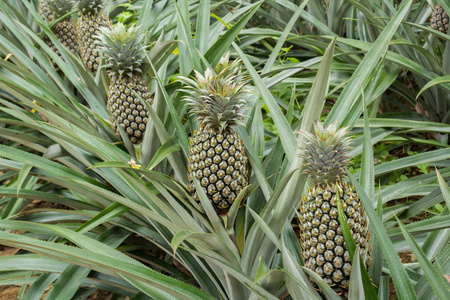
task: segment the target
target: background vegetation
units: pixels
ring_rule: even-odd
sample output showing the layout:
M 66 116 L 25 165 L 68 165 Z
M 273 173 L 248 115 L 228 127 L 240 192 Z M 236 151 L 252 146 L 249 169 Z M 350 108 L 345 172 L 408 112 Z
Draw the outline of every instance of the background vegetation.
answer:
M 260 1 L 109 1 L 104 8 L 114 23 L 137 24 L 146 34 L 149 67 L 146 73 L 154 100 L 149 109 L 151 125 L 146 131 L 143 143 L 138 147 L 114 136 L 105 103 L 108 77 L 104 69 L 93 76 L 84 69 L 81 60 L 63 47 L 37 12 L 37 1 L 8 0 L 0 2 L 0 193 L 0 244 L 21 249 L 16 255 L 0 257 L 0 285 L 21 284 L 20 299 L 39 299 L 47 290 L 46 299 L 84 299 L 99 289 L 111 291 L 116 299 L 304 299 L 363 299 L 390 299 L 448 299 L 449 285 L 444 275 L 450 274 L 450 188 L 450 155 L 448 138 L 450 131 L 450 36 L 430 28 L 429 19 L 434 6 L 439 3 L 450 13 L 449 1 L 404 0 Z M 354 183 L 369 217 L 373 244 L 373 265 L 366 277 L 364 270 L 353 268 L 349 293 L 339 295 L 304 267 L 295 231 L 296 211 L 306 182 L 296 150 L 298 129 L 309 130 L 317 119 L 350 127 L 355 135 L 350 180 Z M 247 149 L 251 170 L 249 194 L 243 206 L 235 205 L 226 217 L 217 217 L 204 195 L 199 195 L 206 212 L 202 212 L 186 191 L 189 137 L 194 125 L 180 99 L 178 75 L 188 76 L 215 65 L 228 50 L 233 58 L 240 57 L 251 78 L 255 95 L 248 104 L 246 125 L 238 129 Z M 397 253 L 412 251 L 415 260 L 403 264 Z M 63 54 L 61 59 L 43 42 L 47 36 Z M 48 205 L 36 208 L 29 204 L 37 200 Z M 319 293 L 311 284 L 308 275 L 322 289 Z M 390 279 L 396 292 L 389 294 Z

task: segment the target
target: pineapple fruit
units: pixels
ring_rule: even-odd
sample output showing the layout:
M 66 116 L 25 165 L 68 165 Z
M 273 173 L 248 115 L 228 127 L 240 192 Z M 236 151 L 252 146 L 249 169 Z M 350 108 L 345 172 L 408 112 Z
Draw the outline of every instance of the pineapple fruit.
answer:
M 244 143 L 235 130 L 236 126 L 242 124 L 244 117 L 243 111 L 248 99 L 249 93 L 239 60 L 230 61 L 230 55 L 228 52 L 220 61 L 214 71 L 208 68 L 203 76 L 195 70 L 195 78 L 188 78 L 180 76 L 179 80 L 186 85 L 182 91 L 188 94 L 183 98 L 189 108 L 189 112 L 199 123 L 200 129 L 195 131 L 190 140 L 190 152 L 188 169 L 190 182 L 189 189 L 195 201 L 200 202 L 193 180 L 193 176 L 198 180 L 215 210 L 219 214 L 227 213 L 237 196 L 248 183 L 248 175 L 247 160 Z
M 445 12 L 445 11 L 441 4 L 437 4 L 432 14 L 431 22 L 431 26 L 433 30 L 434 29 L 446 34 L 448 34 L 449 22 L 449 16 L 447 12 Z
M 97 72 L 100 63 L 101 55 L 99 48 L 100 46 L 96 43 L 100 28 L 105 27 L 111 28 L 112 24 L 108 17 L 102 12 L 103 5 L 104 0 L 74 0 L 81 14 L 77 22 L 77 37 L 79 45 L 80 55 L 87 69 L 94 74 Z
M 338 290 L 348 288 L 351 269 L 350 255 L 347 250 L 338 215 L 337 192 L 352 235 L 355 242 L 359 246 L 361 257 L 367 252 L 366 268 L 371 265 L 371 252 L 370 233 L 368 227 L 368 221 L 358 196 L 353 186 L 345 181 L 349 157 L 347 153 L 350 148 L 350 138 L 346 128 L 339 128 L 335 124 L 327 126 L 318 123 L 314 125 L 315 133 L 301 131 L 300 134 L 304 142 L 304 147 L 299 155 L 305 159 L 305 173 L 309 175 L 311 186 L 307 191 L 307 195 L 301 200 L 299 216 L 300 239 L 305 266 L 314 271 L 320 276 L 331 286 Z
M 55 17 L 53 15 L 53 13 L 48 4 L 48 1 L 50 0 L 40 0 L 39 3 L 38 12 L 41 18 L 49 23 L 53 22 L 55 19 Z
M 105 57 L 107 70 L 111 79 L 107 95 L 108 97 L 107 107 L 111 114 L 111 121 L 117 136 L 121 137 L 116 122 L 124 129 L 133 144 L 138 144 L 142 141 L 148 118 L 148 112 L 141 100 L 152 103 L 152 99 L 150 95 L 147 82 L 143 78 L 141 67 L 145 58 L 145 48 L 142 44 L 144 38 L 144 34 L 139 32 L 139 28 L 132 26 L 127 31 L 122 23 L 118 23 L 114 28 L 110 29 L 106 27 L 101 28 L 97 43 L 100 51 Z
M 67 17 L 61 21 L 56 24 L 52 29 L 52 31 L 62 44 L 69 49 L 72 53 L 76 53 L 78 44 L 76 36 L 76 26 L 71 17 Z M 47 19 L 53 18 L 55 20 L 72 11 L 73 7 L 73 3 L 68 0 L 47 0 L 46 5 L 47 9 L 49 9 L 51 13 Z M 49 39 L 45 42 L 60 56 L 61 56 L 60 52 L 53 43 Z

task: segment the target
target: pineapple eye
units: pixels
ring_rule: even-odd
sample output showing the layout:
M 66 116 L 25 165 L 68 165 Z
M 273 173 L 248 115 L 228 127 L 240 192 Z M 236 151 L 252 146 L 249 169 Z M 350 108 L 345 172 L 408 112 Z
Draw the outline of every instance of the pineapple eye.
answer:
M 326 262 L 324 257 L 322 256 L 324 255 L 318 255 L 316 261 L 319 266 L 321 266 L 325 264 Z
M 339 235 L 338 235 L 334 238 L 334 242 L 338 245 L 342 245 L 344 243 L 344 239 L 343 236 Z
M 345 263 L 342 268 L 343 271 L 346 276 L 349 276 L 351 271 L 351 267 L 350 263 Z
M 334 249 L 335 245 L 335 243 L 331 240 L 327 240 L 325 245 L 328 250 L 330 250 Z
M 324 273 L 327 275 L 331 275 L 333 272 L 335 268 L 334 267 L 330 262 L 327 262 L 323 267 Z
M 342 272 L 340 270 L 336 270 L 335 272 L 334 270 L 332 277 L 335 282 L 338 282 L 344 278 L 342 277 L 344 277 Z
M 320 234 L 318 239 L 319 243 L 319 245 L 324 245 L 324 244 L 327 240 L 326 236 L 324 235 L 326 234 Z M 325 246 L 322 248 L 325 249 Z
M 334 251 L 327 250 L 324 255 L 325 259 L 330 262 L 331 261 L 334 259 L 335 255 L 333 252 Z
M 341 268 L 343 266 L 343 262 L 344 263 L 342 258 L 338 256 L 333 259 L 333 263 L 336 268 Z
M 223 182 L 220 180 L 216 183 L 216 189 L 217 187 L 218 191 L 221 191 L 224 187 L 225 186 Z
M 223 179 L 225 176 L 226 175 L 224 171 L 223 170 L 219 170 L 217 173 L 218 178 Z

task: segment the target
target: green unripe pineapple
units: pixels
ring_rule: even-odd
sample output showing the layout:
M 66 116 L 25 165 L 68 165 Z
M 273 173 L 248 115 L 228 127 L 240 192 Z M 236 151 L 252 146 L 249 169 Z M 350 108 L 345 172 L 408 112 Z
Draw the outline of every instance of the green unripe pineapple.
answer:
M 314 271 L 320 276 L 331 286 L 338 290 L 348 288 L 351 269 L 351 263 L 342 232 L 338 214 L 338 204 L 336 195 L 337 191 L 351 232 L 356 243 L 360 248 L 360 253 L 363 258 L 366 250 L 368 254 L 365 264 L 368 269 L 371 263 L 371 246 L 367 219 L 359 198 L 353 186 L 345 181 L 349 160 L 348 151 L 350 147 L 350 138 L 346 128 L 337 128 L 335 124 L 327 126 L 319 123 L 314 124 L 315 133 L 302 131 L 300 134 L 304 142 L 304 147 L 299 155 L 305 159 L 305 173 L 309 175 L 311 185 L 301 203 L 299 216 L 300 226 L 300 239 L 305 266 Z
M 117 136 L 120 137 L 116 122 L 122 127 L 133 144 L 139 144 L 142 140 L 147 125 L 148 117 L 148 112 L 141 100 L 151 104 L 152 102 L 147 83 L 143 78 L 141 66 L 144 62 L 145 56 L 145 47 L 143 44 L 144 34 L 139 32 L 139 28 L 132 26 L 127 31 L 122 23 L 118 23 L 114 28 L 110 29 L 106 27 L 102 28 L 97 43 L 101 52 L 105 57 L 107 70 L 111 79 L 108 92 L 108 100 L 107 107 L 111 114 L 111 121 Z
M 190 139 L 189 178 L 191 182 L 189 189 L 195 200 L 200 203 L 198 195 L 193 182 L 193 176 L 199 181 L 215 210 L 219 214 L 227 213 L 237 196 L 248 183 L 248 176 L 247 159 L 243 142 L 234 128 L 242 123 L 244 116 L 243 111 L 247 102 L 249 94 L 239 60 L 229 62 L 229 53 L 220 60 L 215 70 L 207 69 L 204 76 L 195 70 L 195 78 L 179 77 L 180 81 L 186 85 L 183 91 L 189 94 L 183 98 L 189 108 L 189 113 L 199 122 L 200 130 L 196 130 Z
M 101 54 L 99 50 L 100 45 L 96 43 L 98 34 L 100 33 L 100 28 L 104 27 L 111 28 L 112 24 L 108 17 L 102 11 L 104 0 L 75 0 L 76 6 L 80 11 L 80 15 L 77 21 L 77 36 L 79 47 L 81 57 L 87 69 L 92 73 L 96 73 L 100 64 Z
M 61 21 L 56 24 L 52 27 L 52 31 L 62 44 L 70 50 L 74 55 L 77 51 L 78 43 L 76 33 L 76 26 L 71 17 L 67 17 Z M 51 13 L 47 20 L 55 20 L 72 11 L 73 7 L 73 3 L 68 0 L 46 0 L 46 7 Z M 46 40 L 47 43 L 60 57 L 61 55 L 59 51 L 53 43 L 49 40 Z

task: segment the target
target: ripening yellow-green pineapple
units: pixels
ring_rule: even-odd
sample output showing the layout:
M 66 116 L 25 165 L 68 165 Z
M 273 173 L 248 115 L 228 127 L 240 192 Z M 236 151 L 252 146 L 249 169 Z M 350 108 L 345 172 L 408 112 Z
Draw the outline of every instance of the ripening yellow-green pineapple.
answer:
M 250 93 L 246 86 L 247 82 L 239 60 L 230 61 L 230 56 L 228 52 L 220 61 L 214 70 L 208 68 L 204 75 L 196 71 L 195 78 L 178 77 L 180 81 L 186 85 L 182 90 L 188 94 L 183 99 L 189 107 L 189 112 L 199 123 L 200 129 L 195 131 L 190 139 L 189 176 L 191 183 L 189 187 L 194 199 L 200 203 L 198 195 L 193 182 L 193 176 L 198 180 L 215 210 L 219 214 L 226 214 L 243 188 L 248 185 L 248 175 L 247 158 L 243 141 L 235 129 L 244 121 L 244 110 Z
M 372 247 L 368 225 L 368 220 L 358 195 L 353 186 L 346 181 L 347 166 L 350 159 L 348 152 L 350 148 L 350 137 L 347 128 L 339 128 L 334 124 L 326 126 L 319 122 L 314 125 L 314 132 L 301 131 L 300 135 L 303 139 L 304 145 L 299 155 L 305 159 L 305 169 L 304 173 L 308 174 L 311 186 L 301 201 L 299 216 L 300 239 L 305 266 L 319 275 L 331 286 L 337 289 L 348 289 L 351 267 L 351 260 L 344 239 L 338 214 L 338 201 L 337 194 L 342 203 L 343 210 L 347 219 L 350 230 L 362 256 L 367 252 L 366 268 L 371 265 L 371 251 Z
M 108 17 L 102 11 L 104 3 L 104 0 L 74 0 L 76 7 L 79 11 L 80 15 L 77 20 L 77 36 L 79 47 L 80 55 L 87 69 L 92 73 L 96 73 L 100 64 L 101 54 L 99 50 L 100 45 L 96 43 L 98 34 L 100 33 L 100 28 L 104 27 L 111 28 L 112 24 Z
M 67 48 L 74 54 L 77 52 L 78 44 L 76 33 L 76 25 L 71 17 L 67 17 L 56 24 L 52 27 L 52 31 L 62 44 Z M 44 5 L 42 9 L 46 12 L 47 20 L 55 20 L 65 15 L 73 10 L 73 3 L 69 0 L 47 0 Z M 47 44 L 53 49 L 53 51 L 60 55 L 59 51 L 53 43 L 49 40 L 46 40 Z
M 141 101 L 145 101 L 151 104 L 152 100 L 148 87 L 148 83 L 144 80 L 141 67 L 145 59 L 145 47 L 143 44 L 144 34 L 139 31 L 139 28 L 132 26 L 126 29 L 122 23 L 118 23 L 114 28 L 110 29 L 106 27 L 101 28 L 97 43 L 100 47 L 99 49 L 105 56 L 106 63 L 105 67 L 111 79 L 107 95 L 108 97 L 107 107 L 111 114 L 111 122 L 115 130 L 116 135 L 120 137 L 116 122 L 124 129 L 133 144 L 138 144 L 142 142 L 143 136 L 147 126 L 148 116 L 148 112 L 145 106 Z

